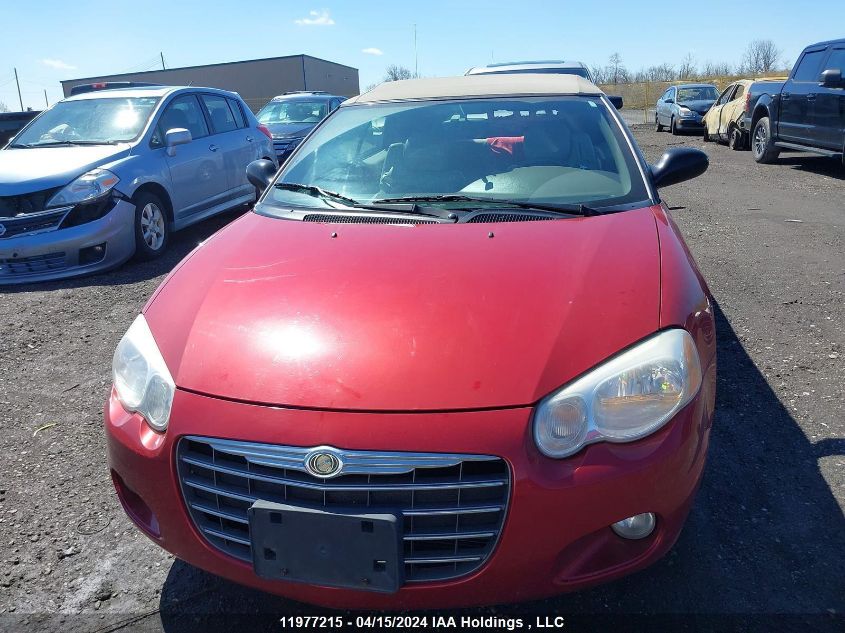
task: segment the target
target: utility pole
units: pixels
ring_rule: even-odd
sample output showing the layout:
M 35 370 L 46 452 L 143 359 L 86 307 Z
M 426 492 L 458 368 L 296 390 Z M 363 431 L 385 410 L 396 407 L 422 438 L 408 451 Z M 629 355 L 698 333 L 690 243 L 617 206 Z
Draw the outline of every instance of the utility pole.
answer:
M 160 52 L 161 62 L 162 66 L 162 70 L 166 70 L 165 61 L 164 62 L 163 52 Z
M 18 76 L 16 67 L 14 70 L 15 80 L 16 82 L 19 99 L 21 112 L 25 110 L 23 105 L 19 82 Z
M 48 108 L 49 108 L 49 103 L 46 89 L 44 89 L 45 106 Z
M 414 41 L 415 63 L 415 77 L 419 77 L 418 66 L 417 40 L 417 26 L 415 22 L 414 27 Z

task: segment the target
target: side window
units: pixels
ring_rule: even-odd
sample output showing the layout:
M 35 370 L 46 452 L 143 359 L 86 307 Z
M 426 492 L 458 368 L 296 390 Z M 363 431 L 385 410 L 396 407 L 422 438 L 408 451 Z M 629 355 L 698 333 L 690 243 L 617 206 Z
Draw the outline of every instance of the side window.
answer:
M 225 97 L 214 95 L 203 94 L 201 97 L 209 113 L 212 126 L 213 133 L 222 133 L 235 130 L 237 127 L 234 117 Z
M 726 103 L 729 99 L 730 93 L 734 90 L 734 85 L 732 84 L 725 89 L 717 100 L 716 105 L 722 105 Z
M 825 52 L 824 50 L 806 52 L 801 59 L 798 66 L 795 71 L 793 78 L 794 81 L 804 81 L 813 82 L 818 81 L 821 73 L 820 65 Z
M 824 69 L 838 69 L 845 74 L 845 48 L 833 49 Z
M 176 98 L 167 105 L 162 113 L 155 131 L 151 140 L 151 146 L 160 147 L 164 145 L 164 136 L 167 131 L 174 128 L 183 128 L 190 131 L 193 139 L 201 138 L 208 135 L 208 128 L 199 103 L 195 95 L 184 95 Z
M 246 121 L 242 111 L 239 103 L 234 99 L 228 99 L 229 105 L 234 116 L 235 121 L 238 128 L 243 128 L 247 127 Z
M 746 86 L 742 84 L 738 84 L 737 87 L 736 93 L 733 95 L 732 100 L 736 100 L 740 99 L 744 97 L 746 92 Z

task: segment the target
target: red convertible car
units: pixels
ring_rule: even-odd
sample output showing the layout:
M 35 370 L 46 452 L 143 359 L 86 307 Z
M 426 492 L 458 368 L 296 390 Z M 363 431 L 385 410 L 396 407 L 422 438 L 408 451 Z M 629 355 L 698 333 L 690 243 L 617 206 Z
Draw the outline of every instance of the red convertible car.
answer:
M 277 175 L 271 162 L 255 161 L 247 172 L 263 194 L 255 209 L 218 232 L 188 256 L 159 287 L 118 345 L 114 358 L 114 386 L 104 411 L 111 475 L 126 513 L 154 542 L 193 565 L 254 588 L 325 606 L 380 609 L 440 608 L 530 600 L 609 581 L 652 564 L 672 547 L 690 510 L 704 468 L 715 397 L 715 334 L 711 295 L 656 189 L 703 173 L 708 158 L 695 149 L 675 148 L 649 166 L 607 96 L 583 78 L 559 75 L 494 75 L 392 82 L 345 102 L 308 136 Z

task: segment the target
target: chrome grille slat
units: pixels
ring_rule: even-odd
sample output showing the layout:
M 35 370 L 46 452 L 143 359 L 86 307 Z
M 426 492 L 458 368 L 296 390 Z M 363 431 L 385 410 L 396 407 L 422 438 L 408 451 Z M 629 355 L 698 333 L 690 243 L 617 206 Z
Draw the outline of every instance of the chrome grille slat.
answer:
M 217 549 L 240 560 L 251 562 L 247 509 L 259 499 L 306 508 L 326 508 L 343 512 L 373 509 L 399 513 L 404 520 L 403 536 L 406 583 L 452 579 L 475 571 L 490 555 L 500 535 L 509 499 L 510 471 L 503 459 L 485 455 L 350 451 L 324 447 L 305 448 L 260 444 L 191 436 L 180 439 L 176 451 L 176 461 L 188 512 L 201 534 Z M 310 454 L 316 449 L 329 449 L 339 455 L 343 466 L 339 476 L 323 480 L 308 473 L 305 466 Z
M 507 486 L 507 482 L 500 480 L 467 480 L 455 482 L 435 482 L 423 484 L 410 483 L 406 484 L 363 484 L 359 485 L 341 484 L 310 483 L 273 476 L 263 475 L 249 472 L 248 479 L 284 485 L 295 485 L 303 488 L 320 491 L 375 491 L 392 492 L 401 491 L 455 489 Z M 214 471 L 240 476 L 245 476 L 242 471 L 203 460 L 182 455 L 181 460 L 187 463 Z
M 482 559 L 480 556 L 449 556 L 447 557 L 412 558 L 406 558 L 405 560 L 406 564 L 426 564 L 430 565 L 439 564 L 451 564 L 469 562 L 476 562 Z

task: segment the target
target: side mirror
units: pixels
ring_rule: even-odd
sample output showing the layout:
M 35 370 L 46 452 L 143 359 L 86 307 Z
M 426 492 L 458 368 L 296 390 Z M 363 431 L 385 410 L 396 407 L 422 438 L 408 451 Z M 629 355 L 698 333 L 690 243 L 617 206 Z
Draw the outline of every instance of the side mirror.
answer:
M 664 187 L 694 178 L 705 172 L 709 164 L 709 160 L 706 154 L 698 149 L 682 147 L 668 149 L 656 163 L 650 166 L 652 181 L 655 187 Z
M 262 192 L 269 186 L 276 174 L 277 170 L 276 166 L 271 160 L 261 159 L 250 162 L 246 169 L 247 180 L 261 192 Z
M 615 107 L 618 110 L 622 109 L 623 105 L 623 96 L 612 96 L 608 95 L 608 98 Z
M 176 153 L 175 148 L 176 146 L 186 144 L 192 142 L 192 136 L 189 130 L 182 128 L 171 128 L 165 134 L 165 145 L 167 149 L 167 155 L 172 157 Z
M 665 100 L 664 103 L 671 104 L 673 104 L 675 99 L 669 98 Z
M 841 69 L 828 69 L 822 72 L 820 85 L 824 87 L 833 88 L 844 87 Z

